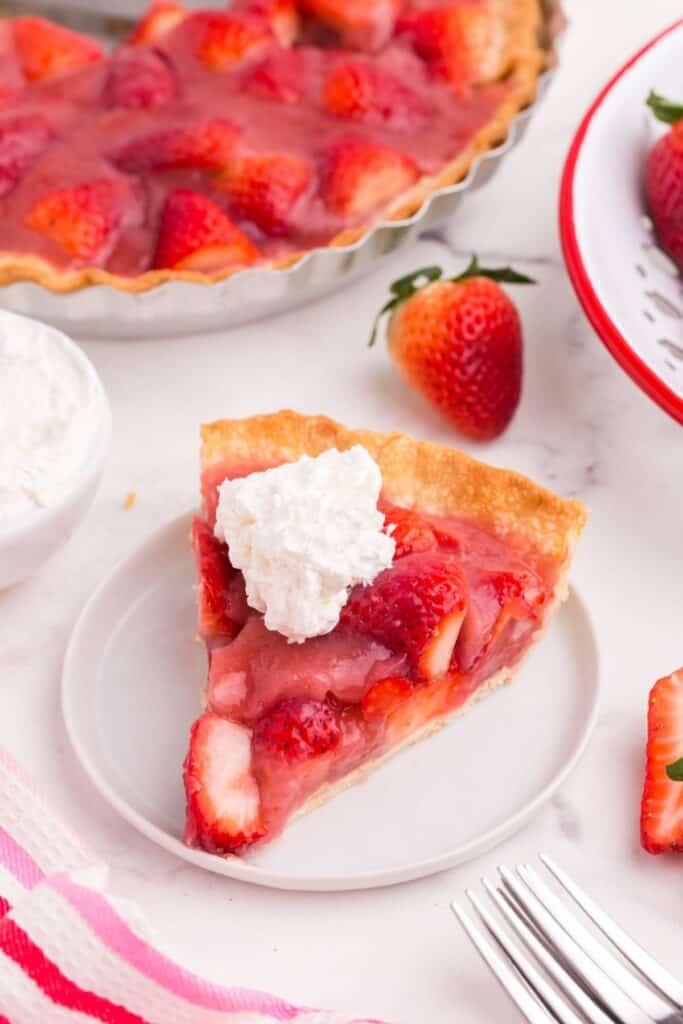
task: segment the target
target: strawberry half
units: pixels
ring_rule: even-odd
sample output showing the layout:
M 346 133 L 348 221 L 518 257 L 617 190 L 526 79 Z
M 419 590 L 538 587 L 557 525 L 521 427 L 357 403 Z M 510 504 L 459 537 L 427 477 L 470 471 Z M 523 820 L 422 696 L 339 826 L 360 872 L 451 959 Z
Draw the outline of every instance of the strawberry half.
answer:
M 110 155 L 113 162 L 126 171 L 138 172 L 142 170 L 187 168 L 205 170 L 219 169 L 229 162 L 240 134 L 238 127 L 225 120 L 211 120 L 186 128 L 175 128 L 142 136 L 131 140 Z
M 286 233 L 288 219 L 299 198 L 306 192 L 312 179 L 312 168 L 306 160 L 287 154 L 260 154 L 237 159 L 216 182 L 230 197 L 233 208 L 237 215 L 252 221 L 266 234 L 275 236 Z
M 649 853 L 683 852 L 683 669 L 657 681 L 649 695 L 646 774 L 641 809 L 641 843 Z
M 152 45 L 186 19 L 188 12 L 184 5 L 173 0 L 155 0 L 150 7 L 146 14 L 138 23 L 129 41 L 132 45 L 140 46 Z
M 229 267 L 249 265 L 255 261 L 259 254 L 255 245 L 227 216 L 216 203 L 204 195 L 189 189 L 179 189 L 169 195 L 162 211 L 154 267 L 207 272 Z
M 103 50 L 94 40 L 69 30 L 40 17 L 17 17 L 12 22 L 15 44 L 25 76 L 31 81 L 38 81 L 52 76 L 77 70 L 103 60 Z
M 460 562 L 454 555 L 436 552 L 405 556 L 381 573 L 370 586 L 354 588 L 339 620 L 343 627 L 370 636 L 396 653 L 405 653 L 414 669 L 427 679 L 437 678 L 448 672 L 452 655 L 466 611 L 467 601 L 467 585 Z
M 136 49 L 129 47 L 117 52 L 111 59 L 107 88 L 107 100 L 111 106 L 135 109 L 154 109 L 165 104 L 174 98 L 177 92 L 176 80 L 170 67 L 160 55 L 151 49 Z
M 337 117 L 374 123 L 388 123 L 394 126 L 408 127 L 424 116 L 424 108 L 418 96 L 393 75 L 386 71 L 361 60 L 347 60 L 331 70 L 324 81 L 322 97 L 325 110 Z
M 305 697 L 295 697 L 281 700 L 258 720 L 254 729 L 254 742 L 256 750 L 283 758 L 287 762 L 294 763 L 322 755 L 336 748 L 340 742 L 341 734 L 338 713 L 329 702 Z
M 79 260 L 91 260 L 97 257 L 112 240 L 113 235 L 118 226 L 122 211 L 122 189 L 118 182 L 109 179 L 100 180 L 54 190 L 38 200 L 26 215 L 25 222 L 29 228 L 51 239 Z
M 672 126 L 668 133 L 657 142 L 649 154 L 646 171 L 646 190 L 648 205 L 661 244 L 671 256 L 679 268 L 683 272 L 683 106 L 669 101 L 655 93 L 651 93 L 647 102 L 659 120 Z
M 215 71 L 226 71 L 245 58 L 256 54 L 274 41 L 274 36 L 267 22 L 263 18 L 247 13 L 217 12 L 201 11 L 189 16 L 188 21 L 192 32 L 196 33 L 198 57 L 206 66 Z
M 521 572 L 487 570 L 478 572 L 470 581 L 470 587 L 468 611 L 458 638 L 453 661 L 461 672 L 471 672 L 491 650 L 496 641 L 510 622 L 525 619 L 534 621 L 538 620 L 540 610 L 546 599 L 546 593 L 537 577 L 530 572 Z
M 234 853 L 265 835 L 260 816 L 260 796 L 258 786 L 251 770 L 252 755 L 250 730 L 212 713 L 205 713 L 192 727 L 188 754 L 184 766 L 184 780 L 188 803 L 187 839 L 191 843 L 199 839 L 203 848 L 213 853 Z
M 243 576 L 231 564 L 227 545 L 218 540 L 206 522 L 196 517 L 192 524 L 191 541 L 198 567 L 198 595 L 200 632 L 203 637 L 214 636 L 235 637 L 246 620 L 247 608 Z
M 46 147 L 55 136 L 53 128 L 44 116 L 38 113 L 30 114 L 17 114 L 0 121 L 0 197 L 6 195 L 16 184 L 24 172 Z
M 384 531 L 390 535 L 395 543 L 395 550 L 394 559 L 399 559 L 411 554 L 434 550 L 438 547 L 438 541 L 435 532 L 428 522 L 415 510 L 394 505 L 384 500 L 380 500 L 379 507 L 385 516 Z
M 387 336 L 390 354 L 407 382 L 423 395 L 463 434 L 475 440 L 486 440 L 497 437 L 508 425 L 519 403 L 522 378 L 522 332 L 518 311 L 498 282 L 533 284 L 531 279 L 508 268 L 484 269 L 474 256 L 469 266 L 460 276 L 443 281 L 439 267 L 428 267 L 400 279 L 391 286 L 392 296 L 380 312 L 378 320 L 386 313 L 391 313 Z M 369 343 L 375 342 L 377 321 Z
M 419 172 L 413 160 L 396 149 L 379 144 L 360 140 L 344 139 L 331 145 L 326 155 L 322 192 L 326 203 L 331 210 L 347 218 L 363 217 L 409 188 L 418 178 Z
M 464 2 L 406 13 L 398 20 L 398 33 L 406 36 L 411 41 L 416 53 L 430 64 L 436 73 L 450 82 L 458 91 L 471 84 L 483 83 L 500 77 L 504 71 L 505 35 L 503 27 L 495 13 L 485 4 Z

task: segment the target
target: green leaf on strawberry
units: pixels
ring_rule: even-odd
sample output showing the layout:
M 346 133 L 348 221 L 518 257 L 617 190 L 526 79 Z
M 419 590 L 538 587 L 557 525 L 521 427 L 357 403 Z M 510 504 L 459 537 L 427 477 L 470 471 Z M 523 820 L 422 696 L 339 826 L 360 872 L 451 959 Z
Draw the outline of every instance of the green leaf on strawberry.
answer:
M 666 772 L 667 776 L 670 780 L 678 782 L 683 782 L 683 757 L 666 767 Z
M 682 120 L 683 120 L 683 104 L 679 104 L 669 100 L 652 90 L 647 99 L 647 104 L 659 120 L 669 125 L 673 125 Z

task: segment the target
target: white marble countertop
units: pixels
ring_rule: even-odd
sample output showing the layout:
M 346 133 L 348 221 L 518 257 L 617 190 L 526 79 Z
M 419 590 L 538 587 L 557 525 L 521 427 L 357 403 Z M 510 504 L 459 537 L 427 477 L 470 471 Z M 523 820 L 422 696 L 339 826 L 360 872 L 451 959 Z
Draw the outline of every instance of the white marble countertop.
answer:
M 611 71 L 643 42 L 681 13 L 677 1 L 574 0 L 575 24 L 564 52 L 564 65 L 526 139 L 490 185 L 469 199 L 447 230 L 390 259 L 376 274 L 345 292 L 287 316 L 212 336 L 146 342 L 84 341 L 108 391 L 114 412 L 114 445 L 99 497 L 81 529 L 36 579 L 0 595 L 0 741 L 24 764 L 90 846 L 112 864 L 114 891 L 137 899 L 168 945 L 187 965 L 227 983 L 266 988 L 298 1002 L 342 1008 L 402 1024 L 500 1021 L 517 1019 L 448 914 L 448 901 L 499 861 L 516 862 L 543 848 L 557 857 L 671 968 L 680 967 L 683 860 L 650 858 L 638 848 L 638 821 L 647 692 L 653 680 L 683 662 L 681 574 L 683 484 L 680 428 L 646 398 L 613 362 L 584 319 L 563 269 L 556 233 L 556 194 L 562 160 L 581 112 Z M 541 286 L 516 292 L 526 332 L 526 376 L 522 407 L 507 435 L 477 453 L 490 461 L 522 470 L 561 492 L 585 498 L 593 515 L 576 563 L 576 578 L 593 609 L 604 655 L 606 691 L 600 721 L 586 756 L 559 795 L 518 835 L 478 861 L 441 875 L 392 889 L 353 894 L 299 895 L 258 889 L 210 875 L 172 858 L 138 835 L 102 803 L 74 760 L 64 732 L 58 704 L 61 660 L 72 623 L 98 580 L 157 525 L 192 506 L 195 500 L 198 421 L 291 407 L 381 429 L 395 428 L 446 442 L 458 441 L 426 404 L 402 385 L 381 346 L 369 352 L 364 343 L 372 315 L 384 297 L 387 282 L 421 264 L 436 262 L 455 269 L 474 248 L 488 261 L 507 260 L 538 278 Z M 122 501 L 131 489 L 139 495 L 135 508 L 125 512 Z

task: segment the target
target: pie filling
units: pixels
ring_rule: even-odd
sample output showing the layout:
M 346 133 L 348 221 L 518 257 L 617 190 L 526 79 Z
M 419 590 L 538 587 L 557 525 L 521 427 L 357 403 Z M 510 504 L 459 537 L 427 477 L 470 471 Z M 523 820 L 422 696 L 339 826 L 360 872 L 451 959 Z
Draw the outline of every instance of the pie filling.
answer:
M 129 43 L 106 55 L 95 42 L 39 18 L 20 17 L 0 23 L 0 230 L 3 252 L 40 258 L 60 271 L 98 267 L 129 278 L 155 268 L 211 272 L 279 258 L 328 242 L 346 228 L 364 224 L 425 175 L 434 174 L 457 156 L 493 116 L 513 87 L 505 29 L 497 7 L 481 0 L 237 0 L 229 10 L 187 11 L 177 2 L 157 2 Z
M 243 576 L 230 564 L 229 551 L 213 534 L 215 482 L 266 467 L 229 465 L 211 469 L 203 474 L 204 512 L 193 523 L 192 542 L 197 561 L 199 585 L 199 632 L 207 646 L 209 665 L 205 713 L 194 726 L 185 776 L 188 799 L 187 841 L 215 853 L 240 853 L 277 835 L 294 813 L 322 788 L 335 785 L 357 769 L 375 761 L 463 705 L 499 671 L 514 668 L 532 642 L 543 621 L 558 580 L 558 564 L 521 537 L 498 536 L 487 526 L 468 518 L 436 516 L 401 508 L 381 497 L 379 505 L 396 546 L 393 563 L 369 585 L 353 588 L 334 631 L 296 645 L 265 627 L 262 615 L 247 606 Z

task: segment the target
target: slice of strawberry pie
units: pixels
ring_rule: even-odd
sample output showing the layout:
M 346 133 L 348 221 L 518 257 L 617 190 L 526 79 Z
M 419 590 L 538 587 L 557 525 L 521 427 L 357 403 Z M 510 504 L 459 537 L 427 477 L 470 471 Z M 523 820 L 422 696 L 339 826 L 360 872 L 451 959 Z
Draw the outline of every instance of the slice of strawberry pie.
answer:
M 206 644 L 209 663 L 204 712 L 192 728 L 184 775 L 187 795 L 187 843 L 217 854 L 240 854 L 279 835 L 289 820 L 356 782 L 403 747 L 428 736 L 479 697 L 512 678 L 566 591 L 570 559 L 586 518 L 581 503 L 560 498 L 515 473 L 486 466 L 455 450 L 398 435 L 349 430 L 329 419 L 284 413 L 215 423 L 202 428 L 201 479 L 203 506 L 192 527 L 192 542 L 198 565 L 199 634 Z

